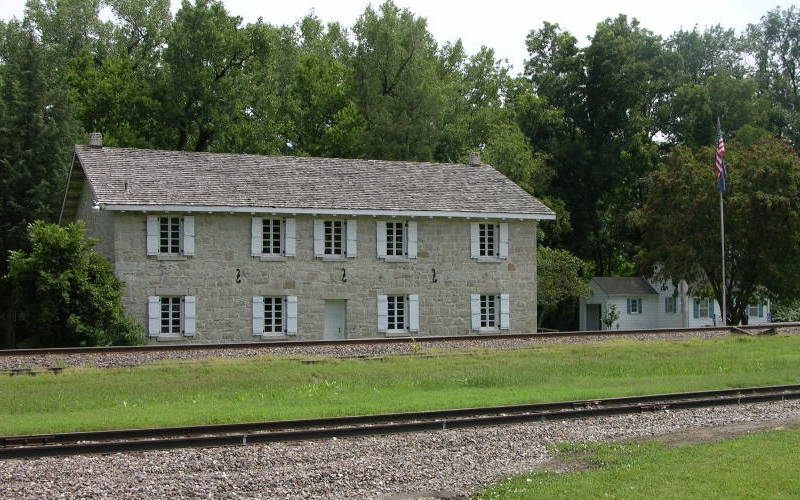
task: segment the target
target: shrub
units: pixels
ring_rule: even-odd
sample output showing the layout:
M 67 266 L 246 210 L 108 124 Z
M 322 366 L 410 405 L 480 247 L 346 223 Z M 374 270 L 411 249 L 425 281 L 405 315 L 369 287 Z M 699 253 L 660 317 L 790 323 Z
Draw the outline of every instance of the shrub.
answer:
M 28 235 L 31 245 L 31 251 L 10 251 L 7 281 L 12 286 L 17 313 L 17 331 L 24 334 L 23 343 L 30 346 L 82 346 L 129 345 L 145 343 L 142 328 L 124 313 L 121 302 L 123 284 L 114 276 L 110 262 L 94 251 L 95 240 L 86 238 L 85 225 L 80 221 L 63 226 L 37 221 L 28 226 Z

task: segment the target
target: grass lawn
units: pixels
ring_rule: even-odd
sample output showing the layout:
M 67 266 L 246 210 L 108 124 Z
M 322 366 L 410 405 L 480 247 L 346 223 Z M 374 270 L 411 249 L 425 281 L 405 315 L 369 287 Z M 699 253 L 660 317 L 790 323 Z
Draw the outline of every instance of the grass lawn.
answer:
M 71 368 L 58 375 L 0 377 L 0 435 L 117 428 L 186 425 L 344 415 L 537 402 L 790 383 L 800 383 L 800 336 L 747 337 L 730 336 L 717 338 L 639 343 L 627 340 L 579 344 L 546 344 L 519 351 L 481 351 L 471 355 L 446 356 L 441 358 L 399 357 L 378 361 L 325 359 L 315 364 L 276 358 L 223 359 L 183 364 L 176 362 L 121 369 Z
M 482 499 L 572 498 L 704 498 L 800 498 L 800 477 L 797 473 L 797 451 L 800 446 L 800 430 L 789 430 L 747 435 L 719 442 L 671 447 L 662 443 L 624 444 L 561 445 L 556 447 L 565 461 L 576 460 L 587 464 L 590 468 L 582 471 L 563 474 L 539 471 L 512 477 L 487 489 L 478 497 Z

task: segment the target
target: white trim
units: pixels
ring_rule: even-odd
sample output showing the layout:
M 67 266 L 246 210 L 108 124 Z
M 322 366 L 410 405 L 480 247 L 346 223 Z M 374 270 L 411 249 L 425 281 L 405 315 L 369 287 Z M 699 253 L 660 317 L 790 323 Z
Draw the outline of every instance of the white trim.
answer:
M 367 210 L 288 208 L 258 207 L 206 206 L 182 205 L 145 205 L 98 203 L 99 209 L 115 211 L 158 212 L 188 212 L 270 214 L 295 214 L 328 215 L 371 216 L 411 217 L 437 217 L 483 219 L 555 220 L 555 214 L 507 213 L 491 212 L 443 211 L 393 210 Z

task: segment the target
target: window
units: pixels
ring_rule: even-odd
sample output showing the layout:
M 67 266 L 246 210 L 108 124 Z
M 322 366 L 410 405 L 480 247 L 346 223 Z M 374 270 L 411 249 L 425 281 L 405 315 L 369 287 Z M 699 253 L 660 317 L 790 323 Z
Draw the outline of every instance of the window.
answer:
M 330 220 L 328 221 L 324 221 L 324 255 L 344 255 L 345 251 L 344 250 L 345 248 L 343 240 L 344 222 L 340 220 Z
M 377 221 L 376 226 L 377 257 L 389 260 L 396 259 L 415 259 L 417 255 L 417 223 L 412 221 Z
M 181 230 L 182 222 L 180 217 L 159 217 L 159 253 L 166 254 L 176 254 L 180 253 L 181 247 L 180 243 L 181 237 Z
M 387 328 L 389 331 L 396 330 L 403 330 L 407 329 L 407 296 L 397 295 L 393 296 L 387 296 Z
M 270 334 L 279 333 L 285 333 L 284 297 L 264 297 L 263 301 L 264 309 L 264 333 Z
M 755 317 L 759 318 L 764 317 L 764 303 L 760 304 L 754 304 L 748 306 L 748 317 Z
M 419 331 L 419 300 L 418 295 L 412 294 L 407 295 L 378 295 L 377 299 L 378 311 L 378 331 L 387 333 L 408 332 L 414 332 Z
M 292 335 L 297 333 L 297 322 L 298 314 L 297 310 L 298 298 L 295 296 L 253 296 L 253 335 L 258 336 L 275 336 Z
M 264 257 L 268 260 L 274 258 L 291 257 L 295 257 L 296 239 L 296 224 L 294 218 L 269 218 L 253 217 L 252 221 L 251 238 L 251 256 Z
M 263 219 L 262 224 L 262 254 L 273 254 L 280 255 L 282 252 L 282 241 L 281 232 L 282 221 L 279 219 Z
M 147 254 L 172 256 L 179 255 L 189 256 L 194 255 L 194 216 L 147 216 Z
M 356 257 L 357 243 L 357 223 L 355 219 L 343 220 L 336 219 L 332 220 L 314 220 L 314 253 L 315 257 L 339 259 L 346 257 Z
M 158 337 L 193 336 L 196 330 L 196 298 L 192 296 L 150 296 L 149 301 L 149 332 L 150 336 Z
M 405 252 L 404 236 L 405 234 L 405 224 L 401 222 L 386 222 L 386 256 L 403 256 Z
M 643 304 L 641 298 L 627 298 L 627 314 L 643 314 Z
M 472 330 L 485 330 L 510 329 L 510 298 L 509 294 L 471 294 Z
M 677 312 L 676 301 L 675 297 L 665 297 L 665 313 L 675 313 Z
M 713 305 L 710 299 L 705 298 L 699 299 L 695 298 L 694 301 L 694 318 L 710 318 L 713 314 Z
M 498 307 L 497 308 L 498 297 L 495 295 L 480 295 L 480 328 L 496 328 L 498 325 L 497 311 Z
M 508 223 L 502 223 L 498 224 L 492 223 L 470 223 L 471 251 L 471 256 L 477 259 L 494 260 L 508 257 L 509 240 L 508 235 Z

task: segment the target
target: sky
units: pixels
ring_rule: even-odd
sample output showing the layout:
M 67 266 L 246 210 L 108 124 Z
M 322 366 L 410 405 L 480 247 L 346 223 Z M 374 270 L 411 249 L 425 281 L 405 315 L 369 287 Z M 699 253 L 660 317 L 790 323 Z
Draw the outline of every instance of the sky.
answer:
M 792 2 L 780 0 L 678 0 L 653 2 L 645 0 L 581 1 L 567 0 L 530 0 L 524 1 L 502 0 L 481 1 L 467 0 L 395 0 L 396 5 L 410 9 L 414 14 L 427 18 L 429 30 L 440 44 L 460 38 L 469 54 L 476 53 L 482 45 L 494 48 L 498 58 L 507 59 L 516 71 L 520 71 L 526 58 L 525 37 L 530 30 L 540 28 L 543 21 L 554 22 L 577 37 L 582 46 L 593 32 L 597 23 L 621 13 L 637 18 L 644 27 L 665 37 L 680 28 L 691 29 L 696 25 L 701 28 L 717 24 L 742 30 L 750 23 L 756 23 L 768 11 L 778 6 L 786 9 Z M 292 24 L 313 10 L 324 22 L 337 21 L 347 27 L 351 26 L 369 3 L 376 7 L 382 1 L 356 0 L 280 0 L 222 0 L 230 14 L 242 17 L 244 23 L 256 21 L 259 17 L 271 24 Z M 22 17 L 25 0 L 0 0 L 0 18 Z M 179 7 L 181 0 L 171 0 L 173 11 Z

